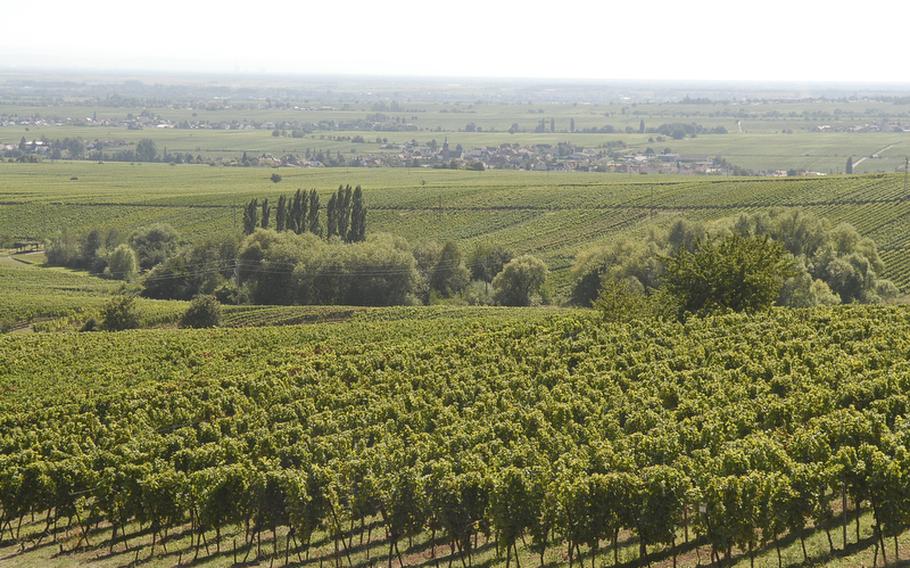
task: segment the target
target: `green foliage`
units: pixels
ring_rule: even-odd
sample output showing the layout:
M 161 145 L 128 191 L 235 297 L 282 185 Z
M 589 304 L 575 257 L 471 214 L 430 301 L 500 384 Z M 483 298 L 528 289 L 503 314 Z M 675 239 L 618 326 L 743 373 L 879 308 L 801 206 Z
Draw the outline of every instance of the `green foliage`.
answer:
M 629 277 L 624 279 L 605 281 L 600 284 L 600 293 L 592 307 L 599 312 L 605 321 L 613 323 L 647 319 L 671 317 L 675 315 L 676 309 L 675 299 L 662 289 L 646 294 L 639 280 Z
M 238 244 L 232 239 L 227 238 L 220 240 L 210 240 L 184 248 L 148 272 L 142 280 L 142 296 L 160 299 L 179 299 L 188 300 L 199 294 L 210 294 L 232 276 L 237 260 Z
M 263 199 L 261 207 L 262 211 L 261 218 L 260 227 L 264 229 L 268 229 L 270 223 L 271 209 L 268 198 Z
M 144 138 L 138 142 L 136 146 L 135 154 L 137 161 L 146 162 L 153 162 L 157 160 L 158 156 L 157 146 L 154 140 L 148 138 Z
M 527 306 L 540 299 L 540 295 L 546 280 L 548 271 L 544 262 L 537 258 L 530 255 L 525 255 L 516 258 L 507 263 L 492 281 L 495 301 L 500 305 L 517 306 Z
M 634 279 L 638 282 L 643 291 L 647 293 L 660 287 L 660 278 L 664 270 L 663 256 L 670 254 L 677 250 L 684 249 L 689 250 L 704 234 L 703 229 L 683 220 L 677 220 L 667 229 L 652 228 L 646 239 L 621 239 L 603 246 L 593 247 L 581 252 L 577 257 L 572 270 L 575 280 L 571 299 L 575 305 L 590 306 L 599 295 L 601 288 L 601 283 Z
M 280 232 L 285 231 L 288 227 L 288 216 L 287 199 L 284 195 L 280 195 L 276 207 L 276 231 Z
M 338 216 L 339 218 L 338 210 L 339 206 L 337 193 L 335 193 L 330 196 L 326 206 L 327 226 L 327 235 L 330 239 L 338 235 Z M 339 186 L 339 192 L 342 190 Z
M 353 192 L 351 210 L 351 224 L 347 239 L 348 242 L 360 242 L 366 240 L 366 223 L 367 211 L 361 186 L 357 185 Z
M 241 246 L 238 257 L 241 282 L 250 287 L 253 301 L 258 303 L 299 304 L 391 305 L 411 303 L 418 276 L 414 259 L 402 240 L 380 235 L 363 242 L 346 245 L 322 241 L 313 234 L 299 235 L 259 230 L 245 240 Z
M 105 271 L 105 275 L 111 278 L 119 280 L 130 281 L 134 279 L 138 272 L 139 263 L 137 255 L 129 245 L 125 244 L 121 244 L 111 251 L 107 259 L 107 267 Z
M 734 235 L 726 238 L 714 239 L 704 242 L 693 251 L 682 249 L 667 261 L 663 281 L 668 291 L 679 303 L 680 317 L 690 314 L 703 315 L 730 310 L 750 313 L 769 308 L 780 295 L 784 282 L 795 273 L 792 260 L 781 244 L 767 239 Z
M 157 224 L 138 229 L 129 237 L 129 244 L 138 257 L 140 269 L 146 270 L 155 266 L 174 254 L 179 246 L 179 235 L 169 224 Z
M 140 315 L 136 303 L 135 297 L 128 295 L 121 295 L 114 297 L 103 306 L 101 311 L 102 315 L 102 328 L 107 331 L 119 331 L 138 328 L 140 325 Z
M 462 293 L 464 301 L 467 305 L 477 306 L 486 305 L 492 305 L 495 303 L 492 290 L 490 284 L 487 282 L 476 280 L 472 280 L 465 288 Z
M 477 245 L 473 250 L 469 259 L 469 267 L 472 280 L 481 280 L 488 283 L 492 282 L 494 278 L 502 269 L 514 256 L 509 250 L 502 246 L 492 244 L 488 242 L 484 242 Z
M 103 238 L 101 229 L 93 228 L 83 235 L 76 236 L 66 230 L 46 244 L 46 257 L 48 265 L 87 269 L 96 273 L 101 273 L 106 269 L 108 258 L 108 253 L 106 249 L 111 249 L 119 245 L 115 230 L 108 230 L 106 237 Z
M 221 324 L 222 316 L 222 310 L 221 305 L 215 297 L 210 295 L 199 295 L 192 300 L 189 306 L 180 319 L 180 327 L 191 328 L 207 328 L 216 327 Z
M 878 276 L 885 270 L 874 241 L 861 236 L 852 226 L 844 224 L 833 226 L 826 220 L 797 210 L 789 211 L 774 211 L 741 216 L 733 223 L 733 232 L 745 236 L 766 236 L 784 245 L 787 251 L 801 263 L 803 270 L 796 276 L 805 281 L 805 273 L 814 280 L 824 282 L 842 303 L 880 303 L 894 298 L 897 294 L 896 286 Z M 821 289 L 818 294 L 822 304 L 830 301 L 830 297 Z
M 320 218 L 320 200 L 319 195 L 314 188 L 308 192 L 308 206 L 301 210 L 306 212 L 306 215 L 308 231 L 313 234 L 318 236 L 323 234 Z
M 247 203 L 243 212 L 243 231 L 245 235 L 253 234 L 259 224 L 258 217 L 258 199 L 254 198 Z
M 91 267 L 103 246 L 103 242 L 101 233 L 98 229 L 94 229 L 88 232 L 82 240 L 81 247 L 82 262 Z
M 456 243 L 449 241 L 444 244 L 430 276 L 430 288 L 443 297 L 448 298 L 461 292 L 468 283 L 468 271 L 464 265 L 461 253 Z
M 656 225 L 649 228 L 643 239 L 623 239 L 588 249 L 578 255 L 572 270 L 575 281 L 572 292 L 572 302 L 578 305 L 590 305 L 600 292 L 601 282 L 636 279 L 648 296 L 661 287 L 666 258 L 674 256 L 678 251 L 694 251 L 698 243 L 710 238 L 721 238 L 732 235 L 770 239 L 781 244 L 794 259 L 795 272 L 787 279 L 776 302 L 781 305 L 800 307 L 838 303 L 882 303 L 895 298 L 899 292 L 892 283 L 879 277 L 884 268 L 875 244 L 844 223 L 833 227 L 827 220 L 796 210 L 774 210 L 767 212 L 752 213 L 705 223 L 677 220 L 667 225 Z
M 68 231 L 64 230 L 62 234 L 50 240 L 46 246 L 46 253 L 47 263 L 52 266 L 77 266 L 82 263 L 80 242 Z

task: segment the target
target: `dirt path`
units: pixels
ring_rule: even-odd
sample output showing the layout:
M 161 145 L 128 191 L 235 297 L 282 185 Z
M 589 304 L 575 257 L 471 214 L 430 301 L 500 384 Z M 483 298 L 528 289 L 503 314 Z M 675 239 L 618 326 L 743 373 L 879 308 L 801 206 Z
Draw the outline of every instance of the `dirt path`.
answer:
M 882 148 L 876 152 L 872 154 L 871 158 L 879 158 L 880 154 L 894 147 L 897 143 L 892 143 Z M 856 161 L 853 165 L 854 169 L 865 161 L 871 157 L 869 156 L 865 156 Z

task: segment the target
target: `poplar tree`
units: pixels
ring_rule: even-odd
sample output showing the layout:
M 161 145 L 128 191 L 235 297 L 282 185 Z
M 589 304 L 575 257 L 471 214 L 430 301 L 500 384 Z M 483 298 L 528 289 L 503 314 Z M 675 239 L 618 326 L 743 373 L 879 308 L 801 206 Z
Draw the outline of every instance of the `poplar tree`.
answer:
M 301 196 L 301 190 L 298 189 L 291 200 L 291 203 L 289 207 L 287 229 L 299 234 L 301 231 L 299 219 L 300 215 L 302 197 Z
M 309 231 L 314 234 L 319 235 L 322 233 L 319 219 L 319 196 L 315 189 L 309 191 L 309 204 L 308 221 Z
M 269 228 L 270 218 L 270 212 L 271 212 L 268 198 L 264 198 L 262 205 L 261 227 L 265 229 Z
M 352 198 L 350 229 L 347 238 L 347 242 L 360 242 L 365 240 L 366 226 L 366 210 L 363 198 L 362 188 L 359 184 L 354 190 Z
M 308 221 L 307 217 L 308 211 L 308 196 L 306 191 L 298 190 L 300 194 L 299 202 L 300 202 L 296 215 L 296 224 L 297 228 L 296 233 L 301 234 L 308 232 Z
M 246 206 L 244 210 L 243 225 L 244 223 L 244 234 L 248 235 L 254 232 L 258 223 L 258 200 L 254 198 Z
M 284 195 L 279 197 L 276 209 L 276 230 L 279 232 L 285 231 L 287 226 L 287 209 L 286 211 L 287 201 Z
M 340 187 L 338 192 L 331 195 L 327 204 L 327 237 L 330 238 L 338 234 L 337 210 L 338 206 L 338 194 L 342 191 Z
M 346 185 L 343 191 L 339 188 L 339 197 L 336 201 L 336 226 L 339 236 L 346 240 L 348 236 L 351 220 L 352 190 L 351 185 Z

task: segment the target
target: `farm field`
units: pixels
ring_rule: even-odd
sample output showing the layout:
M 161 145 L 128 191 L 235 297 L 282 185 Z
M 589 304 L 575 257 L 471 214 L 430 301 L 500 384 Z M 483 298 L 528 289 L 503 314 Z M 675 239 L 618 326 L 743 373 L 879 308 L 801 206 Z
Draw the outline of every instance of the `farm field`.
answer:
M 83 232 L 95 227 L 113 227 L 126 234 L 143 225 L 164 221 L 174 226 L 184 238 L 194 241 L 231 231 L 240 232 L 241 206 L 252 197 L 276 199 L 299 188 L 316 188 L 325 199 L 340 184 L 363 185 L 369 210 L 369 230 L 395 233 L 411 241 L 455 239 L 465 250 L 481 241 L 494 241 L 521 253 L 537 254 L 549 264 L 557 293 L 565 292 L 574 255 L 594 243 L 629 234 L 651 222 L 681 216 L 708 220 L 773 207 L 801 207 L 837 222 L 845 221 L 876 241 L 886 263 L 886 275 L 905 291 L 910 290 L 910 202 L 904 192 L 904 177 L 898 173 L 810 178 L 744 178 L 637 176 L 617 174 L 523 172 L 499 170 L 482 172 L 424 169 L 280 169 L 283 180 L 277 184 L 268 181 L 273 169 L 112 163 L 58 162 L 37 164 L 0 164 L 0 236 L 10 239 L 17 236 L 49 238 L 63 231 Z
M 0 562 L 23 567 L 80 565 L 229 566 L 245 558 L 255 565 L 442 565 L 463 560 L 477 566 L 539 565 L 536 535 L 546 534 L 545 565 L 567 566 L 569 538 L 578 562 L 638 567 L 643 534 L 646 552 L 653 566 L 704 566 L 713 546 L 735 566 L 750 566 L 750 542 L 756 566 L 870 566 L 876 552 L 872 507 L 902 483 L 881 472 L 905 472 L 910 311 L 902 307 L 837 307 L 691 320 L 687 323 L 604 325 L 590 313 L 516 309 L 449 310 L 445 319 L 379 319 L 262 329 L 146 330 L 119 333 L 11 335 L 0 337 L 0 407 L 4 535 L 0 540 Z M 886 539 L 889 561 L 910 554 L 910 538 Z M 585 497 L 589 479 L 603 483 L 618 496 Z M 586 502 L 593 497 L 605 517 L 595 521 Z M 597 541 L 582 540 L 585 530 L 600 530 Z
M 32 104 L 0 99 L 0 114 L 26 118 L 35 117 L 54 122 L 68 119 L 72 122 L 84 122 L 94 114 L 97 120 L 115 120 L 146 111 L 173 122 L 198 120 L 213 123 L 247 120 L 260 122 L 303 121 L 351 121 L 376 112 L 411 120 L 420 131 L 458 132 L 470 121 L 485 130 L 504 134 L 515 121 L 523 128 L 533 130 L 540 118 L 556 118 L 556 131 L 568 133 L 569 120 L 575 118 L 577 130 L 610 124 L 622 131 L 627 127 L 638 128 L 641 118 L 650 123 L 697 121 L 708 127 L 721 126 L 734 127 L 742 120 L 745 130 L 765 133 L 779 131 L 785 128 L 804 129 L 823 121 L 832 125 L 860 125 L 879 119 L 898 120 L 910 117 L 910 102 L 867 99 L 815 100 L 758 99 L 749 101 L 717 100 L 710 102 L 646 102 L 649 96 L 641 94 L 638 101 L 592 102 L 549 102 L 537 92 L 534 101 L 515 99 L 510 102 L 493 102 L 476 96 L 472 102 L 470 96 L 456 93 L 450 102 L 432 101 L 433 93 L 427 92 L 404 99 L 404 93 L 367 96 L 359 85 L 357 95 L 348 97 L 339 92 L 324 92 L 305 101 L 284 101 L 270 106 L 257 99 L 244 100 L 244 94 L 238 94 L 231 100 L 215 99 L 206 105 L 176 97 L 171 105 L 152 100 L 147 105 L 131 105 L 122 100 L 114 104 L 102 104 L 90 97 L 39 98 Z M 388 108 L 389 101 L 399 102 L 399 110 Z M 589 90 L 584 98 L 590 98 L 598 92 Z M 123 87 L 111 86 L 108 90 L 117 91 Z M 445 87 L 451 93 L 451 84 Z
M 53 329 L 47 326 L 60 325 L 69 328 L 99 314 L 101 307 L 120 287 L 119 283 L 88 275 L 84 272 L 61 268 L 47 268 L 33 260 L 36 255 L 12 255 L 0 251 L 0 330 L 24 330 L 34 325 L 39 329 Z M 170 302 L 140 299 L 140 307 L 143 317 L 143 324 L 149 326 L 175 320 L 186 306 L 185 302 Z

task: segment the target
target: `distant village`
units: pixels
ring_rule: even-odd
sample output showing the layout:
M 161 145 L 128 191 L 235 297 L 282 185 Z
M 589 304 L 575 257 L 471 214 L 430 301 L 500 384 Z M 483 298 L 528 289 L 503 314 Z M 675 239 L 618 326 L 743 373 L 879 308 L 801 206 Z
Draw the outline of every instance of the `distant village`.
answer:
M 97 140 L 90 142 L 67 138 L 62 140 L 24 139 L 18 144 L 0 144 L 0 156 L 15 161 L 39 161 L 43 159 L 84 159 L 102 161 L 193 163 L 232 167 L 291 167 L 310 168 L 333 167 L 392 167 L 460 169 L 481 171 L 491 169 L 506 169 L 536 171 L 572 171 L 641 174 L 748 175 L 769 175 L 744 170 L 719 157 L 677 154 L 668 148 L 658 151 L 650 147 L 643 150 L 628 148 L 621 142 L 610 143 L 598 148 L 585 148 L 568 143 L 524 145 L 512 143 L 466 149 L 459 144 L 450 145 L 446 139 L 440 144 L 434 140 L 426 143 L 411 141 L 400 144 L 385 142 L 374 152 L 341 153 L 307 149 L 303 154 L 242 153 L 239 157 L 210 157 L 189 153 L 156 152 L 154 156 L 134 150 L 104 150 L 129 144 L 124 140 Z

